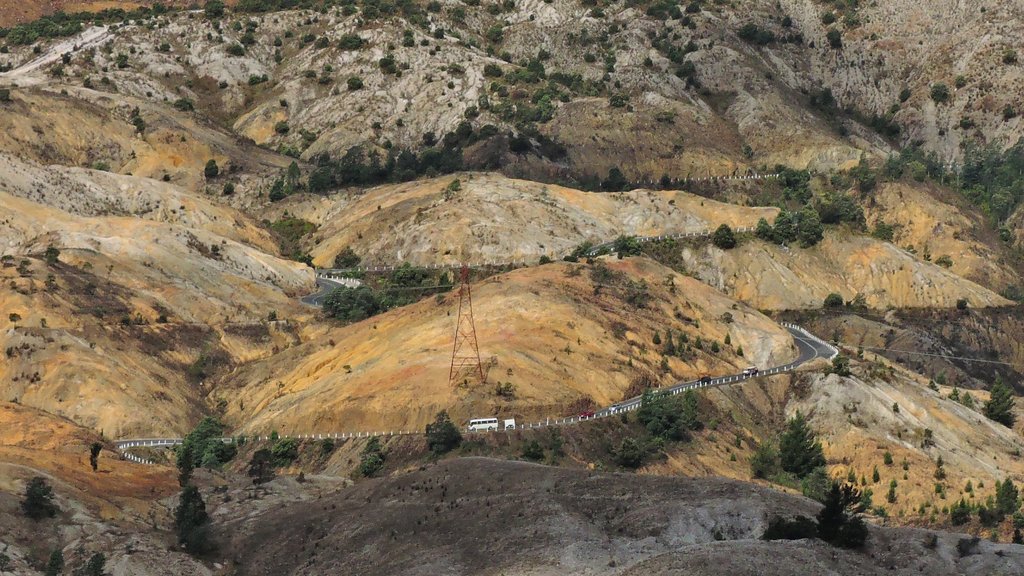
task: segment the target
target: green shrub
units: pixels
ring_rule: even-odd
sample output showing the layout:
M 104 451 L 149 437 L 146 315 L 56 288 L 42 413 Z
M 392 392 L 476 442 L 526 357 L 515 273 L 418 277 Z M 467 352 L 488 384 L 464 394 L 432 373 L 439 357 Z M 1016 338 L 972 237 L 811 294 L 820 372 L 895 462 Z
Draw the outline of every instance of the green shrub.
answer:
M 294 462 L 298 457 L 298 439 L 288 437 L 279 439 L 274 443 L 270 449 L 271 456 L 276 466 L 281 467 L 287 466 Z
M 944 83 L 935 83 L 930 90 L 930 96 L 933 101 L 939 104 L 946 103 L 950 98 L 950 90 Z
M 712 242 L 716 247 L 727 250 L 735 247 L 737 243 L 732 229 L 726 224 L 721 224 L 716 230 L 712 236 Z

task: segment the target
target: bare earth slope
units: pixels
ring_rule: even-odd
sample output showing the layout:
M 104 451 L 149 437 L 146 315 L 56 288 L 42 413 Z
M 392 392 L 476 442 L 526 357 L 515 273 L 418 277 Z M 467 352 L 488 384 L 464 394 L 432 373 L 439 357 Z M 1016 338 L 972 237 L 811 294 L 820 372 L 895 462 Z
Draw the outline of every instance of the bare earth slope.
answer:
M 1012 573 L 1024 569 L 1024 554 L 1018 547 L 982 542 L 972 556 L 959 558 L 956 535 L 939 533 L 935 548 L 925 547 L 927 531 L 873 529 L 869 549 L 862 553 L 845 553 L 814 542 L 761 542 L 757 540 L 772 515 L 814 514 L 818 506 L 809 500 L 737 482 L 717 479 L 670 479 L 558 469 L 529 464 L 467 458 L 446 461 L 394 478 L 368 482 L 315 503 L 299 504 L 272 515 L 226 521 L 236 555 L 244 560 L 237 570 L 246 575 L 346 573 L 402 575 L 503 573 L 509 575 L 572 574 L 676 574 L 694 569 L 700 574 L 802 574 L 809 565 L 819 574 L 931 573 L 936 574 Z
M 604 242 L 622 235 L 651 235 L 705 231 L 726 223 L 734 228 L 755 226 L 759 218 L 775 219 L 776 208 L 747 208 L 706 199 L 684 192 L 639 190 L 612 194 L 590 193 L 569 188 L 504 177 L 493 173 L 465 173 L 447 177 L 373 188 L 360 196 L 336 197 L 329 206 L 318 200 L 301 200 L 278 207 L 323 225 L 314 236 L 312 252 L 316 264 L 329 268 L 335 255 L 348 245 L 365 258 L 367 264 L 408 261 L 417 264 L 494 261 L 536 261 L 542 254 L 557 259 L 585 241 Z M 446 187 L 458 178 L 461 190 L 446 193 Z
M 951 308 L 963 297 L 974 307 L 1004 306 L 1012 303 L 990 290 L 888 243 L 838 230 L 829 230 L 820 244 L 808 249 L 796 247 L 784 248 L 759 241 L 746 242 L 734 250 L 722 251 L 710 245 L 683 249 L 684 262 L 698 277 L 738 299 L 763 309 L 819 308 L 827 295 L 835 291 L 849 301 L 859 294 L 864 296 L 868 306 L 873 308 L 898 307 L 930 307 Z
M 43 168 L 2 157 L 10 177 L 0 184 L 0 251 L 4 256 L 0 289 L 0 345 L 6 352 L 0 366 L 0 393 L 5 401 L 17 400 L 111 434 L 184 432 L 203 411 L 201 381 L 235 363 L 270 353 L 271 348 L 288 346 L 297 336 L 287 324 L 265 323 L 269 310 L 283 318 L 308 318 L 310 313 L 293 298 L 312 290 L 312 272 L 305 266 L 265 252 L 276 248 L 268 233 L 239 212 L 187 195 L 175 187 L 148 180 L 75 169 Z M 48 263 L 42 256 L 50 245 L 60 250 L 57 262 Z

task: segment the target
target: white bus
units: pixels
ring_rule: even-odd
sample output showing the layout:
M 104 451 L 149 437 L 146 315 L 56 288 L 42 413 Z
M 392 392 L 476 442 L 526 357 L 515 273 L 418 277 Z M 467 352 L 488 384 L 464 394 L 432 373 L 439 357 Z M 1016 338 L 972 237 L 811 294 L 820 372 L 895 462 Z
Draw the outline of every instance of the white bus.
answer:
M 470 432 L 485 431 L 494 431 L 498 430 L 498 419 L 493 417 L 491 418 L 484 418 L 470 419 L 468 429 Z

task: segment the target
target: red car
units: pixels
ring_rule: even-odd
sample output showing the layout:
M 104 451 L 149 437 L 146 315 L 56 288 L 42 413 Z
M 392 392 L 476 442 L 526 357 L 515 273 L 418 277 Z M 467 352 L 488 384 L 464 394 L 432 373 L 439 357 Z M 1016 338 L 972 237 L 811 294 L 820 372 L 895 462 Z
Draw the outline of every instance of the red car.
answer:
M 594 416 L 595 414 L 593 411 L 587 410 L 580 413 L 579 416 L 580 419 L 590 418 Z

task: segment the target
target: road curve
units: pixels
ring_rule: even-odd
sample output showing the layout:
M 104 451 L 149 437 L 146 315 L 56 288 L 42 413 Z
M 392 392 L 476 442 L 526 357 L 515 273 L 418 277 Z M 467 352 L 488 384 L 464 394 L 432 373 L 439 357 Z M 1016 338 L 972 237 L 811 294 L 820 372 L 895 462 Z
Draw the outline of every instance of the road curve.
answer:
M 348 278 L 335 278 L 321 273 L 317 273 L 316 278 L 316 283 L 319 289 L 316 293 L 305 296 L 300 299 L 302 303 L 311 306 L 318 307 L 322 307 L 324 299 L 333 290 L 337 288 L 344 287 L 353 288 L 362 284 L 359 280 Z

